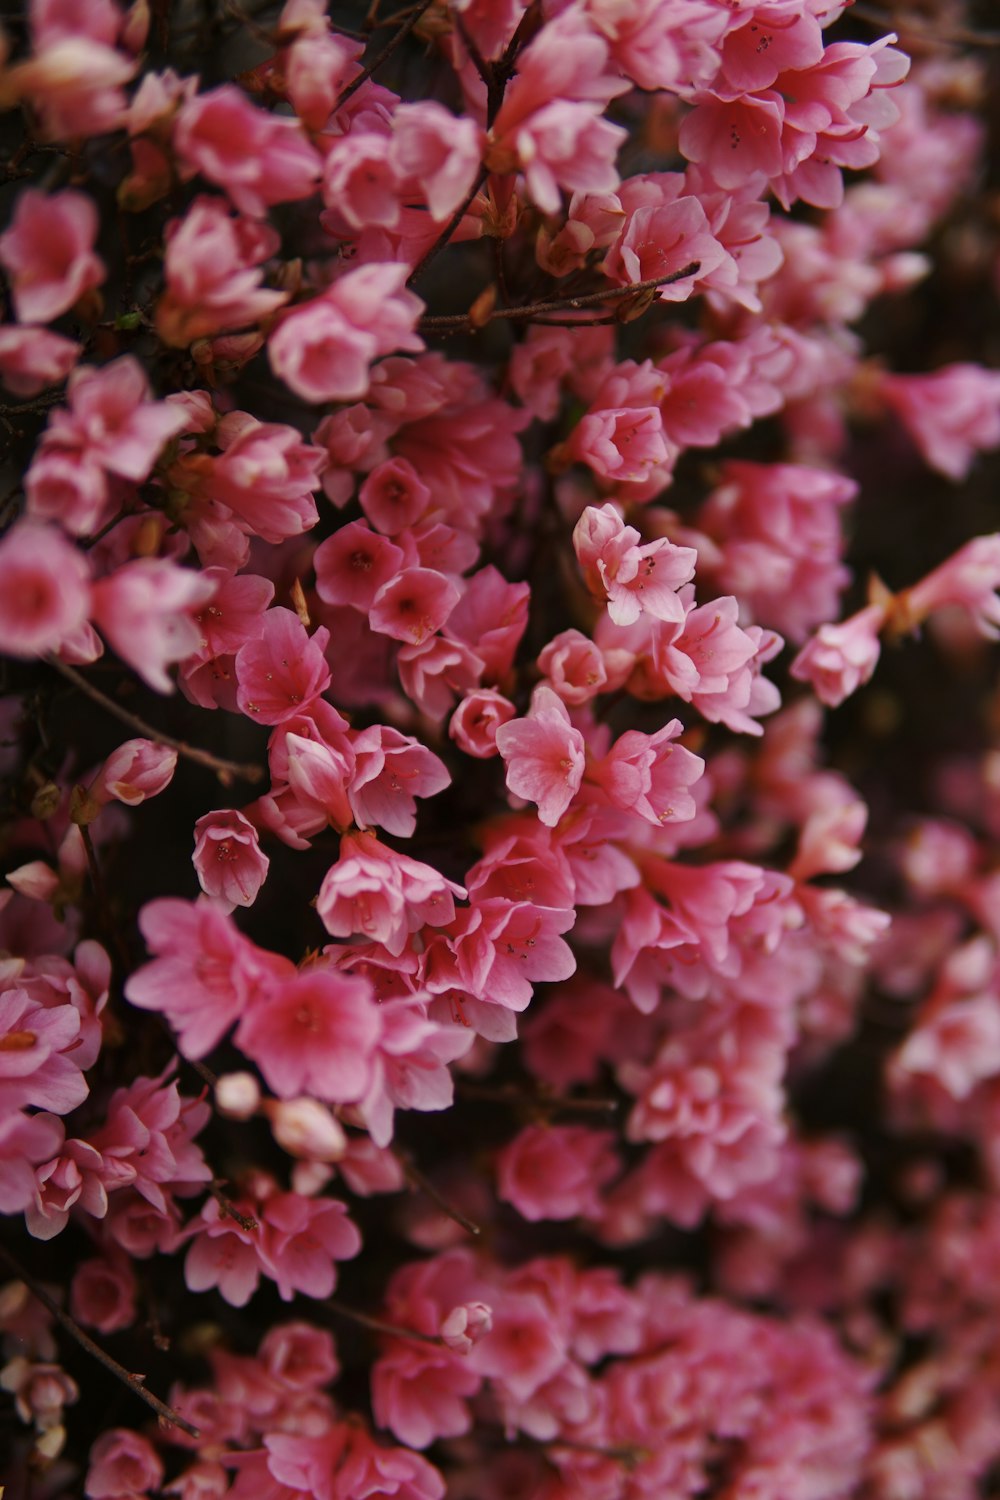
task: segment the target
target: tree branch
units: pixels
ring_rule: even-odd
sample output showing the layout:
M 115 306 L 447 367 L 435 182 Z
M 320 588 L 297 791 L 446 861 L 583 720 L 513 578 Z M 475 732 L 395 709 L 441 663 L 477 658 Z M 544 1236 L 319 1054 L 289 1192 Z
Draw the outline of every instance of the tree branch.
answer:
M 414 9 L 406 20 L 372 61 L 340 94 L 334 104 L 332 112 L 334 115 L 373 75 L 401 44 L 414 28 L 434 0 L 423 0 Z
M 171 748 L 184 758 L 213 770 L 225 786 L 235 779 L 256 783 L 262 779 L 263 769 L 255 764 L 232 761 L 195 746 L 191 746 L 152 726 L 111 699 L 73 667 L 50 654 L 45 657 L 46 662 L 76 688 L 141 736 Z
M 548 313 L 583 310 L 601 305 L 610 300 L 617 301 L 675 283 L 697 273 L 701 262 L 693 262 L 679 270 L 663 277 L 616 287 L 611 287 L 580 296 L 555 298 L 508 308 L 496 308 L 479 324 L 472 324 L 468 313 L 424 316 L 417 326 L 423 330 L 441 330 L 466 327 L 472 330 L 496 320 L 519 321 L 543 317 Z
M 163 1420 L 176 1426 L 194 1439 L 201 1437 L 200 1430 L 145 1388 L 143 1376 L 132 1374 L 102 1349 L 54 1300 L 7 1249 L 0 1244 L 0 1258 L 67 1332 L 91 1355 L 152 1409 Z

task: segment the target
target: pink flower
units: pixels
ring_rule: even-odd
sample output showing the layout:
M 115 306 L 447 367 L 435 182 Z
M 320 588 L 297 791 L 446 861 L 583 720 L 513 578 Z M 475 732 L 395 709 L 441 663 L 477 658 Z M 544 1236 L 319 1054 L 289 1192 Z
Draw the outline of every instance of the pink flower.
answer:
M 336 1104 L 360 1100 L 370 1086 L 374 1050 L 382 1029 L 379 1011 L 374 1002 L 371 987 L 365 980 L 330 969 L 312 968 L 279 982 L 247 1011 L 236 1034 L 236 1044 L 258 1064 L 269 1087 L 284 1100 L 307 1094 Z
M 331 605 L 349 606 L 367 613 L 379 591 L 400 573 L 404 555 L 400 548 L 362 522 L 356 521 L 341 527 L 317 547 L 313 559 L 316 575 L 316 588 L 320 598 Z
M 105 1334 L 120 1331 L 133 1323 L 136 1316 L 136 1283 L 128 1258 L 117 1256 L 113 1259 L 97 1258 L 84 1261 L 74 1272 L 70 1290 L 70 1307 L 73 1317 L 84 1326 Z
M 443 1320 L 439 1332 L 445 1346 L 454 1352 L 467 1354 L 492 1327 L 492 1307 L 482 1302 L 471 1302 L 457 1305 Z
M 977 454 L 1000 445 L 1000 372 L 972 364 L 952 364 L 925 375 L 883 375 L 876 389 L 905 426 L 928 465 L 957 483 L 967 478 Z
M 529 1125 L 502 1150 L 497 1161 L 497 1191 L 501 1199 L 512 1204 L 523 1217 L 531 1221 L 567 1219 L 599 1213 L 600 1191 L 619 1171 L 620 1165 L 614 1146 L 614 1132 L 571 1125 L 556 1126 Z
M 871 678 L 880 657 L 879 633 L 887 618 L 884 605 L 876 604 L 868 607 L 838 625 L 822 625 L 796 656 L 790 667 L 792 677 L 810 683 L 820 700 L 829 707 L 836 707 Z
M 76 141 L 113 131 L 121 126 L 128 102 L 121 86 L 132 78 L 136 70 L 135 58 L 127 57 L 78 26 L 51 32 L 28 58 L 8 69 L 4 80 L 6 108 L 21 99 L 29 100 L 40 118 L 44 139 Z
M 534 982 L 550 982 L 569 978 L 576 970 L 576 957 L 561 935 L 573 926 L 577 917 L 574 910 L 549 907 L 531 902 L 492 897 L 478 900 L 459 916 L 453 941 L 460 984 L 477 999 L 518 1012 L 525 1009 L 531 1001 Z
M 122 1428 L 111 1428 L 97 1438 L 90 1451 L 90 1461 L 84 1491 L 91 1500 L 113 1500 L 117 1497 L 132 1497 L 160 1487 L 164 1474 L 163 1465 L 151 1443 L 137 1432 Z
M 616 506 L 607 504 L 600 508 L 588 506 L 575 527 L 573 535 L 574 547 L 585 574 L 593 589 L 607 593 L 609 617 L 618 625 L 633 624 L 643 611 L 661 620 L 679 622 L 685 618 L 684 605 L 676 592 L 693 577 L 697 553 L 691 548 L 675 546 L 664 537 L 639 546 L 640 535 L 634 528 L 624 525 Z
M 87 789 L 88 796 L 99 805 L 115 800 L 129 806 L 138 806 L 147 799 L 160 794 L 171 782 L 176 766 L 178 753 L 168 747 L 140 738 L 126 741 L 107 758 L 94 780 Z
M 229 908 L 252 905 L 266 877 L 270 862 L 260 849 L 257 829 L 237 810 L 223 810 L 206 814 L 195 822 L 195 844 L 193 863 L 203 892 L 225 903 Z
M 62 1147 L 64 1132 L 62 1122 L 56 1116 L 46 1113 L 27 1114 L 5 1102 L 3 1117 L 0 1121 L 0 1212 L 11 1216 L 31 1207 L 38 1191 L 35 1166 L 48 1161 Z
M 651 736 L 630 729 L 621 735 L 592 773 L 614 806 L 631 811 L 657 826 L 670 822 L 688 821 L 696 816 L 697 806 L 689 790 L 704 774 L 705 762 L 684 747 L 672 743 L 684 729 L 679 720 L 673 720 Z
M 175 689 L 166 667 L 192 654 L 200 645 L 201 637 L 194 612 L 209 601 L 217 588 L 214 580 L 162 558 L 140 558 L 127 563 L 93 586 L 93 619 L 116 652 L 155 690 L 167 694 Z
M 433 568 L 406 568 L 379 589 L 369 610 L 369 623 L 376 632 L 413 645 L 419 645 L 443 626 L 459 601 L 460 591 L 450 579 Z
M 490 758 L 499 754 L 496 742 L 496 733 L 498 728 L 516 717 L 516 710 L 513 704 L 494 689 L 483 688 L 468 693 L 459 704 L 449 722 L 449 735 L 465 753 L 479 759 Z
M 104 265 L 93 249 L 98 227 L 96 207 L 87 195 L 68 189 L 48 196 L 30 187 L 18 197 L 10 227 L 0 236 L 0 263 L 8 273 L 16 316 L 21 323 L 47 323 L 70 309 L 88 290 L 101 284 L 106 276 Z
M 378 532 L 391 537 L 412 526 L 421 518 L 429 507 L 431 493 L 409 461 L 403 458 L 395 457 L 376 466 L 366 478 L 360 489 L 358 498 L 365 516 Z
M 605 408 L 587 413 L 576 426 L 568 444 L 568 451 L 573 458 L 588 465 L 601 478 L 626 482 L 644 480 L 652 470 L 666 463 L 671 455 L 663 431 L 662 417 L 658 407 Z
M 172 143 L 186 176 L 199 174 L 225 190 L 238 210 L 255 218 L 265 218 L 269 206 L 310 197 L 320 176 L 320 160 L 296 121 L 256 108 L 237 87 L 227 84 L 186 101 L 177 114 Z
M 25 480 L 28 513 L 41 519 L 57 521 L 65 530 L 76 536 L 94 534 L 108 514 L 110 493 L 107 475 L 99 463 L 79 449 L 65 448 L 43 442 L 36 451 Z
M 446 221 L 465 199 L 473 184 L 480 164 L 480 131 L 473 119 L 454 117 L 438 103 L 428 100 L 399 106 L 394 113 L 390 155 L 400 179 L 414 181 L 423 195 L 432 219 L 438 222 Z
M 528 624 L 530 589 L 528 583 L 510 583 L 492 564 L 479 569 L 467 580 L 461 597 L 447 621 L 446 634 L 468 645 L 482 661 L 484 675 L 489 681 L 502 683 L 512 667 L 516 651 Z
M 237 699 L 241 712 L 263 723 L 279 724 L 304 712 L 329 686 L 331 674 L 323 653 L 329 639 L 328 632 L 320 626 L 310 638 L 294 611 L 276 607 L 267 611 L 260 637 L 243 645 L 236 655 L 236 671 L 239 685 Z
M 143 906 L 138 925 L 154 958 L 130 975 L 125 984 L 126 997 L 134 1006 L 161 1012 L 179 1034 L 178 1046 L 185 1057 L 198 1058 L 209 1052 L 246 1009 L 261 983 L 295 971 L 289 962 L 255 948 L 237 929 L 229 916 L 211 901 L 190 902 L 166 897 Z
M 261 264 L 277 252 L 280 242 L 270 227 L 240 216 L 233 217 L 225 200 L 203 196 L 196 199 L 183 218 L 168 225 L 164 271 L 166 286 L 156 308 L 155 321 L 159 337 L 172 347 L 185 347 L 197 339 L 262 322 L 288 301 L 288 292 L 264 288 Z
M 629 216 L 621 236 L 615 241 L 604 262 L 605 273 L 619 284 L 656 280 L 675 275 L 690 265 L 698 267 L 692 273 L 662 286 L 656 294 L 661 301 L 681 301 L 690 298 L 697 282 L 703 281 L 731 262 L 724 245 L 714 236 L 703 203 L 695 196 L 683 196 L 672 201 L 638 207 Z
M 415 826 L 416 799 L 435 795 L 451 784 L 451 776 L 440 759 L 416 740 L 388 726 L 374 725 L 354 736 L 355 769 L 347 790 L 355 821 L 360 825 L 375 825 L 404 838 L 413 834 Z
M 345 273 L 320 297 L 294 310 L 282 319 L 267 344 L 272 369 L 301 399 L 314 403 L 338 400 L 355 400 L 367 394 L 370 382 L 370 366 L 377 357 L 398 350 L 421 350 L 424 344 L 414 330 L 425 304 L 405 287 L 407 267 L 401 264 L 372 262 Z
M 12 325 L 0 326 L 0 381 L 10 393 L 21 398 L 32 398 L 48 387 L 62 383 L 74 367 L 82 352 L 82 345 L 47 329 Z
M 465 890 L 442 876 L 430 866 L 388 849 L 368 833 L 346 835 L 341 841 L 340 857 L 324 878 L 315 907 L 328 932 L 335 937 L 362 936 L 365 940 L 382 943 L 396 956 L 402 952 L 409 934 L 426 925 L 438 927 L 447 925 L 454 917 L 454 896 L 465 896 Z
M 585 765 L 583 734 L 572 726 L 567 709 L 560 698 L 543 683 L 535 689 L 528 715 L 498 727 L 495 740 L 506 767 L 506 781 L 510 792 L 537 804 L 540 821 L 553 828 L 570 805 L 581 784 Z
M 277 1193 L 266 1201 L 261 1218 L 261 1259 L 267 1273 L 275 1281 L 282 1300 L 291 1301 L 296 1291 L 317 1299 L 331 1296 L 336 1284 L 336 1261 L 353 1258 L 361 1248 L 361 1237 L 344 1204 L 333 1198 L 308 1199 L 298 1193 Z
M 901 593 L 896 602 L 903 625 L 913 628 L 931 613 L 950 606 L 961 608 L 970 614 L 979 633 L 989 639 L 997 639 L 1000 634 L 1000 599 L 996 596 L 1000 585 L 1000 532 L 974 538 L 916 584 Z
M 164 444 L 187 426 L 186 414 L 175 404 L 149 401 L 150 389 L 144 369 L 134 357 L 126 355 L 99 369 L 85 365 L 74 370 L 67 388 L 70 410 L 56 409 L 50 419 L 46 438 L 59 445 L 83 449 L 87 456 L 120 477 L 137 482 L 147 479 Z
M 21 521 L 0 538 L 0 647 L 7 655 L 28 658 L 55 651 L 85 625 L 92 604 L 87 559 L 54 528 Z
M 699 96 L 695 108 L 682 120 L 679 138 L 680 148 L 686 158 L 707 168 L 715 184 L 726 190 L 762 184 L 765 179 L 777 177 L 783 172 L 782 131 L 784 119 L 784 102 L 779 93 L 770 90 L 755 94 L 744 94 L 732 100 L 706 94 Z

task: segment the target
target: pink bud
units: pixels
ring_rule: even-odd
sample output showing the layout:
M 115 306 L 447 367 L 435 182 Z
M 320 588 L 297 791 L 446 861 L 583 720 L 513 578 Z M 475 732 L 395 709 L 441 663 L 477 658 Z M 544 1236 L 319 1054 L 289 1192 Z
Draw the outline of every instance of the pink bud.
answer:
M 172 779 L 177 761 L 177 751 L 142 738 L 125 741 L 109 756 L 89 789 L 90 796 L 102 806 L 113 799 L 129 806 L 136 806 L 166 789 Z
M 454 1352 L 467 1355 L 479 1340 L 492 1330 L 492 1308 L 487 1304 L 480 1302 L 471 1302 L 454 1307 L 440 1325 L 440 1336 L 445 1345 Z
M 257 1111 L 261 1098 L 261 1090 L 256 1078 L 250 1072 L 240 1071 L 223 1075 L 218 1079 L 215 1089 L 215 1103 L 220 1113 L 229 1118 L 244 1120 L 251 1118 Z
M 276 1142 L 292 1155 L 324 1162 L 338 1161 L 346 1149 L 346 1135 L 342 1127 L 330 1110 L 314 1099 L 303 1097 L 287 1101 L 268 1101 L 265 1107 Z

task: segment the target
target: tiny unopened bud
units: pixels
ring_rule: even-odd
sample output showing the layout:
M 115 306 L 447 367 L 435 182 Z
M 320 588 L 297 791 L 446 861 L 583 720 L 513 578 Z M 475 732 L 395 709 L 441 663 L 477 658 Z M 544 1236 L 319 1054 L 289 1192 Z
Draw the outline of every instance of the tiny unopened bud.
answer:
M 218 1079 L 215 1089 L 215 1103 L 220 1113 L 230 1118 L 245 1121 L 255 1114 L 259 1106 L 261 1097 L 258 1081 L 251 1073 L 243 1071 L 223 1075 Z
M 292 1155 L 322 1162 L 337 1161 L 344 1155 L 347 1143 L 345 1133 L 340 1123 L 324 1105 L 313 1099 L 300 1098 L 289 1101 L 269 1101 L 264 1105 L 276 1142 Z
M 87 826 L 94 821 L 101 811 L 101 803 L 96 800 L 84 786 L 78 784 L 72 791 L 70 801 L 70 817 L 72 822 L 79 826 Z
M 442 1340 L 447 1347 L 457 1353 L 468 1354 L 483 1336 L 489 1333 L 492 1327 L 492 1308 L 483 1302 L 472 1302 L 456 1306 L 441 1323 L 439 1332 Z
M 45 820 L 51 817 L 58 809 L 61 798 L 60 788 L 53 782 L 47 780 L 35 793 L 31 802 L 31 811 L 33 816 L 40 820 Z

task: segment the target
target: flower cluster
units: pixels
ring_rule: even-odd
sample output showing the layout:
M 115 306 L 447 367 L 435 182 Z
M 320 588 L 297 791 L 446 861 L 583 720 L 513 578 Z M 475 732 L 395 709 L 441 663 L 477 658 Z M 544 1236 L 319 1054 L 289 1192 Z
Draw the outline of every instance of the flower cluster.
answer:
M 1000 1244 L 1000 536 L 991 528 L 989 451 L 1000 447 L 1000 236 L 982 192 L 987 86 L 971 3 L 925 4 L 903 38 L 844 0 L 439 0 L 403 7 L 282 0 L 256 7 L 32 0 L 0 35 L 0 416 L 11 458 L 0 510 L 0 788 L 6 817 L 0 921 L 0 1403 L 0 1428 L 15 1430 L 7 1499 L 354 1500 L 975 1500 L 1000 1465 L 1000 1301 L 992 1272 Z M 981 318 L 954 291 L 978 277 Z

